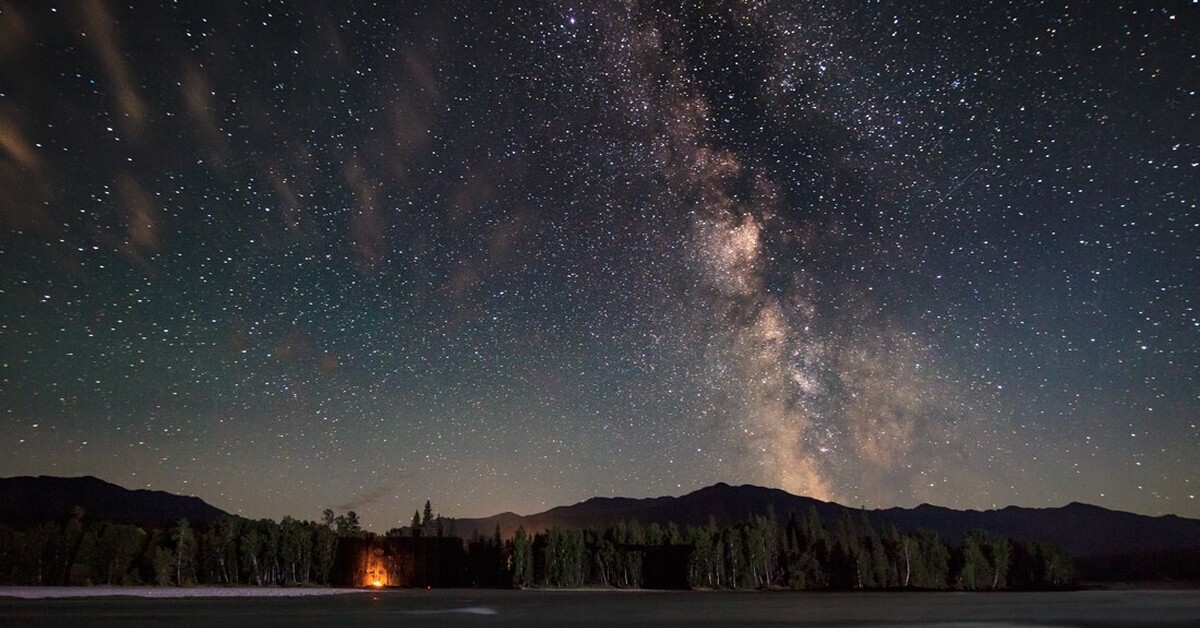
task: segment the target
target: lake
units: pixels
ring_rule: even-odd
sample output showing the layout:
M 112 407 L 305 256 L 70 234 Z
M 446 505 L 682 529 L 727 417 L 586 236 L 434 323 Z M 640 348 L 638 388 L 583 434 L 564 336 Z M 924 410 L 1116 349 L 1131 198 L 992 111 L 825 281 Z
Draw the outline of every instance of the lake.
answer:
M 712 592 L 497 590 L 387 590 L 320 597 L 199 597 L 164 599 L 125 597 L 93 597 L 58 599 L 0 599 L 0 626 L 77 627 L 86 626 L 167 626 L 182 628 L 207 626 L 267 628 L 277 626 L 522 626 L 749 625 L 1072 626 L 1200 626 L 1200 591 L 1093 591 L 1038 593 L 877 592 L 843 593 L 769 592 Z

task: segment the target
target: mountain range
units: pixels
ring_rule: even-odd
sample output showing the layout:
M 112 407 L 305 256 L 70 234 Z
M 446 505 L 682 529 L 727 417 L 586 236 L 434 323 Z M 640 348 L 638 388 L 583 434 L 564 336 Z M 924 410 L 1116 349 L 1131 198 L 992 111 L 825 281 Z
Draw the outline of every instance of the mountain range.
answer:
M 510 512 L 482 518 L 455 519 L 456 533 L 467 537 L 492 534 L 498 526 L 502 536 L 509 539 L 520 526 L 531 534 L 553 527 L 597 527 L 635 519 L 644 525 L 652 523 L 700 526 L 712 521 L 723 526 L 773 512 L 782 524 L 792 513 L 803 517 L 813 508 L 828 525 L 842 517 L 866 517 L 877 527 L 893 525 L 903 531 L 927 529 L 954 543 L 970 530 L 981 529 L 1018 540 L 1046 542 L 1061 547 L 1077 557 L 1160 555 L 1182 552 L 1200 553 L 1200 521 L 1171 515 L 1153 517 L 1077 503 L 1055 508 L 1027 508 L 1012 506 L 995 510 L 957 510 L 925 504 L 916 507 L 863 510 L 763 487 L 719 483 L 684 495 L 647 498 L 598 497 L 524 517 Z M 79 507 L 87 517 L 144 525 L 172 524 L 184 516 L 192 523 L 204 524 L 228 513 L 197 498 L 150 490 L 130 490 L 91 476 L 71 478 L 42 476 L 0 478 L 0 523 L 19 525 L 50 519 L 65 519 Z
M 860 517 L 865 514 L 874 526 L 894 525 L 901 530 L 929 529 L 954 543 L 970 530 L 982 529 L 1014 539 L 1052 543 L 1079 557 L 1156 553 L 1200 548 L 1200 521 L 1171 515 L 1153 517 L 1077 503 L 1055 508 L 1027 508 L 1012 506 L 996 510 L 957 510 L 925 504 L 912 508 L 894 508 L 863 511 L 774 489 L 749 485 L 735 486 L 719 483 L 682 496 L 638 499 L 597 497 L 569 506 L 562 506 L 525 517 L 509 512 L 483 518 L 454 520 L 459 535 L 492 534 L 498 525 L 502 536 L 510 537 L 520 525 L 530 533 L 554 527 L 602 526 L 633 518 L 644 524 L 705 525 L 710 519 L 723 526 L 773 511 L 782 523 L 792 513 L 802 517 L 814 508 L 827 524 L 845 516 Z
M 142 489 L 130 490 L 91 476 L 69 478 L 45 476 L 0 478 L 0 522 L 19 525 L 69 517 L 77 508 L 82 509 L 84 516 L 94 519 L 149 526 L 172 524 L 185 517 L 192 523 L 205 523 L 227 514 L 197 497 L 176 495 L 168 492 Z

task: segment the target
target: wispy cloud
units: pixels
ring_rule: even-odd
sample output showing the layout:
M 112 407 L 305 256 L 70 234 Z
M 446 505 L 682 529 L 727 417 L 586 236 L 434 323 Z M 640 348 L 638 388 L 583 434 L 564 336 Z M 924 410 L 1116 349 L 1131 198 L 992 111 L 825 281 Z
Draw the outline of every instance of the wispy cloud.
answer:
M 350 500 L 336 506 L 338 510 L 346 511 L 361 509 L 377 502 L 387 495 L 394 487 L 390 484 L 383 484 L 377 486 L 360 489 Z

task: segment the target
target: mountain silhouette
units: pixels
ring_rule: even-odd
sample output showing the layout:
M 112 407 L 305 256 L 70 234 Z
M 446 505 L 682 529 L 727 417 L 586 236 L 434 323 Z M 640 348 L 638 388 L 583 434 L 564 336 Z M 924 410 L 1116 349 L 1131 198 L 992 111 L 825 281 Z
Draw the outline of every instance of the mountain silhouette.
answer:
M 180 518 L 186 518 L 193 523 L 207 523 L 227 513 L 198 498 L 151 490 L 130 490 L 91 476 L 69 478 L 45 476 L 0 478 L 0 521 L 20 525 L 67 518 L 79 507 L 88 518 L 149 526 L 173 524 Z
M 1152 517 L 1079 503 L 1053 508 L 1028 508 L 1012 506 L 995 510 L 958 510 L 925 504 L 913 508 L 857 509 L 765 487 L 719 483 L 684 495 L 649 498 L 600 497 L 526 516 L 508 512 L 482 518 L 455 519 L 456 531 L 463 536 L 491 535 L 498 527 L 503 538 L 510 538 L 520 526 L 530 533 L 553 528 L 600 527 L 635 519 L 644 525 L 674 523 L 679 526 L 728 525 L 773 512 L 780 524 L 793 514 L 803 517 L 812 509 L 830 526 L 843 517 L 868 518 L 874 527 L 895 526 L 902 531 L 931 530 L 952 543 L 978 528 L 1016 540 L 1052 543 L 1079 557 L 1099 557 L 1169 555 L 1173 552 L 1200 552 L 1200 520 L 1169 515 Z M 0 522 L 18 525 L 68 517 L 80 507 L 88 518 L 144 525 L 172 524 L 182 517 L 201 525 L 228 514 L 198 498 L 151 490 L 130 490 L 94 477 L 25 477 L 0 478 Z
M 792 513 L 802 517 L 814 508 L 828 525 L 847 515 L 858 519 L 865 514 L 875 527 L 894 525 L 903 532 L 927 528 L 953 543 L 972 530 L 981 529 L 1018 540 L 1052 543 L 1078 557 L 1141 554 L 1200 548 L 1200 521 L 1170 515 L 1153 517 L 1077 503 L 1055 508 L 1027 508 L 1012 506 L 996 510 L 957 510 L 925 504 L 917 507 L 862 510 L 791 494 L 778 489 L 748 485 L 736 486 L 720 483 L 677 497 L 635 498 L 597 497 L 569 506 L 562 506 L 525 517 L 509 512 L 489 517 L 456 520 L 456 529 L 464 535 L 491 534 L 498 525 L 502 536 L 508 538 L 522 525 L 529 534 L 553 527 L 599 527 L 634 518 L 644 525 L 652 523 L 700 526 L 711 520 L 722 527 L 773 511 L 782 524 Z

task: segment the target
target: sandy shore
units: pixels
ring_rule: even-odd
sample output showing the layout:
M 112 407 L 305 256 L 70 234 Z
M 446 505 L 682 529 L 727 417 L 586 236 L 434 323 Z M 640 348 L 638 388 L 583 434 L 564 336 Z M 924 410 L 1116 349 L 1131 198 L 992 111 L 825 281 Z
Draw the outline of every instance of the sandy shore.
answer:
M 364 592 L 361 589 L 306 588 L 242 587 L 191 587 L 187 588 L 134 586 L 49 587 L 0 586 L 0 597 L 32 599 L 102 597 L 179 598 L 202 597 L 295 597 L 341 595 Z

